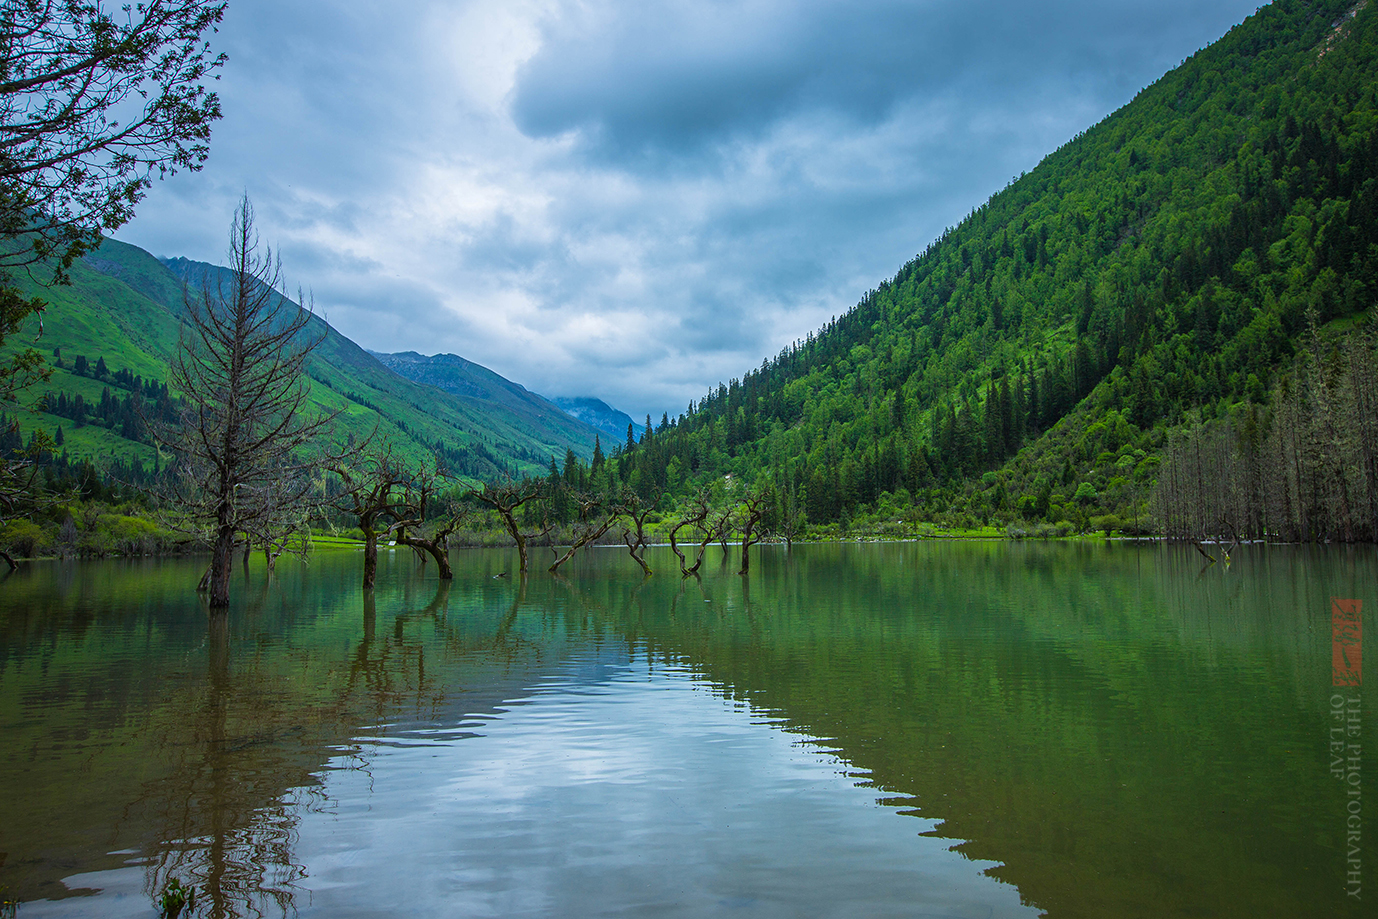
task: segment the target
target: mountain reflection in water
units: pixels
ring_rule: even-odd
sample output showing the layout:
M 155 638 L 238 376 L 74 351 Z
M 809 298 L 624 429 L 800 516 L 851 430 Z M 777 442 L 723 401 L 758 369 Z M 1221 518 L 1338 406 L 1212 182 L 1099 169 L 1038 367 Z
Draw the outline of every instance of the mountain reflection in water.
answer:
M 257 568 L 237 579 L 229 618 L 209 619 L 193 593 L 195 562 L 33 564 L 0 584 L 0 782 L 0 884 L 21 901 L 18 916 L 152 916 L 152 896 L 173 876 L 206 892 L 200 915 L 712 915 L 1097 916 L 1346 914 L 1345 790 L 1329 776 L 1330 597 L 1377 598 L 1378 560 L 1371 549 L 1263 548 L 1239 552 L 1231 568 L 1202 569 L 1190 553 L 1150 545 L 922 543 L 764 548 L 748 580 L 712 555 L 702 579 L 679 580 L 669 550 L 651 553 L 652 579 L 612 550 L 584 555 L 561 576 L 493 577 L 515 567 L 509 552 L 457 552 L 454 584 L 442 585 L 404 553 L 384 557 L 376 592 L 359 591 L 357 555 L 327 552 L 269 582 Z M 1362 731 L 1366 764 L 1377 747 L 1368 715 Z M 1378 867 L 1372 833 L 1360 856 Z

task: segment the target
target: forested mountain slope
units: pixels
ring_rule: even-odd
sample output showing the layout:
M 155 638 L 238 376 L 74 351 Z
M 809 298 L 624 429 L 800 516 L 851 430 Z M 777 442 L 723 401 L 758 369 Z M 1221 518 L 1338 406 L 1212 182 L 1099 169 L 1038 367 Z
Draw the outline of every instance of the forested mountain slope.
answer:
M 617 459 L 616 474 L 646 489 L 676 493 L 728 473 L 748 481 L 769 476 L 783 504 L 799 504 L 813 524 L 848 521 L 861 514 L 952 523 L 1130 523 L 1164 516 L 1154 491 L 1163 458 L 1194 432 L 1226 424 L 1256 452 L 1284 408 L 1297 405 L 1305 353 L 1325 373 L 1303 409 L 1365 405 L 1355 384 L 1372 371 L 1371 309 L 1378 289 L 1378 7 L 1349 0 L 1278 0 L 1141 92 L 1132 102 L 1045 158 L 823 329 L 706 396 Z M 1371 535 L 1378 476 L 1352 418 L 1331 427 L 1374 472 L 1311 490 L 1344 489 L 1356 515 L 1363 512 L 1349 485 L 1367 481 Z M 1299 472 L 1296 501 L 1309 500 Z
M 135 403 L 141 400 L 155 412 L 171 413 L 176 394 L 165 391 L 167 361 L 177 347 L 184 281 L 194 285 L 224 269 L 180 259 L 161 262 L 139 248 L 109 239 L 71 269 L 72 285 L 37 290 L 48 302 L 40 338 L 6 342 L 6 349 L 31 346 L 40 349 L 56 372 L 35 396 L 46 394 L 46 412 L 17 414 L 23 437 L 40 427 L 62 437 L 56 458 L 64 469 L 90 463 L 97 474 L 129 481 L 151 473 L 156 463 L 151 441 L 140 424 Z M 483 400 L 466 399 L 401 377 L 316 317 L 309 330 L 325 336 L 308 363 L 313 403 L 323 411 L 341 410 L 333 436 L 360 440 L 374 430 L 416 458 L 440 453 L 455 471 L 478 480 L 545 470 L 552 456 L 591 455 L 596 431 L 551 408 L 548 419 Z

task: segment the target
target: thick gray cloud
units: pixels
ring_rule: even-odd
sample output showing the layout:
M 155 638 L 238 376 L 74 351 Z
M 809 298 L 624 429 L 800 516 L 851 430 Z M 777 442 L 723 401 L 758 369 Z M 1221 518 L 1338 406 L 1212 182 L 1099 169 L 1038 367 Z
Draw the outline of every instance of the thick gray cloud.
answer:
M 512 109 L 520 128 L 536 137 L 578 130 L 591 147 L 629 158 L 655 151 L 691 152 L 724 139 L 761 137 L 776 122 L 800 112 L 827 110 L 861 126 L 889 118 L 901 102 L 958 92 L 975 102 L 981 89 L 1007 102 L 1039 93 L 1049 83 L 1067 82 L 1063 90 L 1113 103 L 1138 86 L 1130 74 L 1158 69 L 1165 50 L 1189 46 L 1221 19 L 1212 4 L 1183 0 L 1149 3 L 1079 2 L 1031 3 L 1026 0 L 996 0 L 979 4 L 926 0 L 884 0 L 867 4 L 826 0 L 752 0 L 711 3 L 674 1 L 644 4 L 610 3 L 580 6 L 546 26 L 542 48 L 520 71 Z
M 956 0 L 640 0 L 417 0 L 399 5 L 233 0 L 218 42 L 231 55 L 219 87 L 227 116 L 216 128 L 209 167 L 156 186 L 121 237 L 161 254 L 220 261 L 233 202 L 245 191 L 254 199 L 263 236 L 279 247 L 292 285 L 301 284 L 338 329 L 371 349 L 457 352 L 544 394 L 597 396 L 635 415 L 670 413 L 838 314 L 985 198 L 1255 9 L 1250 0 L 1131 0 L 963 3 Z

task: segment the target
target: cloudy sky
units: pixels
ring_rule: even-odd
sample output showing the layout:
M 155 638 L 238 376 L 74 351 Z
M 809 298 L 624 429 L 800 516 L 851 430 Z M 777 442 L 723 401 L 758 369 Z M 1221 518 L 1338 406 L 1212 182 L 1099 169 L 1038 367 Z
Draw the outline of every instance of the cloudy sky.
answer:
M 1258 0 L 405 0 L 387 4 L 361 0 L 232 0 L 215 43 L 230 56 L 217 87 L 224 107 L 206 169 L 157 184 L 118 237 L 157 253 L 220 263 L 236 198 L 248 192 L 264 239 L 279 248 L 292 288 L 302 286 L 337 329 L 372 350 L 459 353 L 547 396 L 594 395 L 635 415 L 671 413 L 837 315 L 1016 175 L 1254 11 Z

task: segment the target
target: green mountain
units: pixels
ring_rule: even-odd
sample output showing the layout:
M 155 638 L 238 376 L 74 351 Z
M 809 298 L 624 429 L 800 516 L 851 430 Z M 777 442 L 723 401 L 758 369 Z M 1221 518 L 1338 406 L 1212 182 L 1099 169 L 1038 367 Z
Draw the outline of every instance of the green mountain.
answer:
M 596 431 L 592 425 L 565 411 L 557 405 L 488 369 L 454 354 L 440 354 L 428 357 L 412 352 L 387 354 L 369 351 L 370 355 L 391 371 L 411 381 L 440 389 L 469 404 L 483 407 L 496 416 L 517 418 L 527 429 L 556 432 L 572 444 L 579 444 L 576 455 L 590 456 Z
M 1124 526 L 1150 519 L 1168 526 L 1160 473 L 1212 431 L 1228 437 L 1218 466 L 1196 464 L 1201 494 L 1236 488 L 1240 508 L 1267 498 L 1278 505 L 1272 519 L 1241 522 L 1236 529 L 1331 539 L 1324 501 L 1366 522 L 1368 538 L 1378 538 L 1378 435 L 1363 418 L 1374 369 L 1373 306 L 1378 290 L 1378 4 L 1348 0 L 1281 0 L 1265 7 L 992 197 L 834 322 L 715 391 L 616 461 L 617 476 L 673 495 L 725 474 L 750 481 L 769 476 L 784 504 L 795 502 L 813 524 L 925 520 L 951 525 Z M 1316 463 L 1281 477 L 1294 452 Z M 1236 525 L 1224 516 L 1211 525 L 1222 531 Z
M 136 478 L 156 467 L 155 451 L 141 430 L 133 403 L 137 398 L 171 412 L 164 384 L 168 358 L 176 351 L 185 282 L 195 287 L 224 269 L 178 258 L 164 263 L 136 247 L 107 238 L 98 250 L 73 266 L 70 286 L 32 290 L 49 301 L 38 337 L 13 336 L 4 349 L 39 348 L 56 370 L 46 389 L 46 412 L 17 414 L 24 437 L 37 428 L 61 434 L 60 449 L 72 464 L 88 461 L 104 473 Z M 597 432 L 552 408 L 544 414 L 511 401 L 459 396 L 399 376 L 316 316 L 310 328 L 324 337 L 308 363 L 313 403 L 323 411 L 340 411 L 334 437 L 362 439 L 374 430 L 416 458 L 439 452 L 457 472 L 475 479 L 545 471 L 552 456 L 563 457 L 570 448 L 582 457 L 591 455 Z

